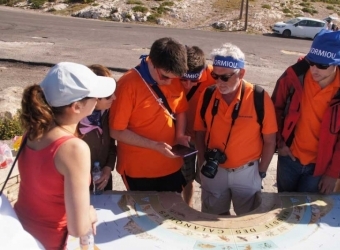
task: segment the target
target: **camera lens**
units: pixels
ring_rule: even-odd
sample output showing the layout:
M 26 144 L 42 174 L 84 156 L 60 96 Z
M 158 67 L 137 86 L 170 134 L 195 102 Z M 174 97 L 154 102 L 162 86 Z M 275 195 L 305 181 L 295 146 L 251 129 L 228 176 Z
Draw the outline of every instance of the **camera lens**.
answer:
M 201 173 L 208 178 L 212 178 L 211 179 L 215 177 L 218 170 L 218 162 L 216 161 L 206 161 L 203 165 L 201 169 Z

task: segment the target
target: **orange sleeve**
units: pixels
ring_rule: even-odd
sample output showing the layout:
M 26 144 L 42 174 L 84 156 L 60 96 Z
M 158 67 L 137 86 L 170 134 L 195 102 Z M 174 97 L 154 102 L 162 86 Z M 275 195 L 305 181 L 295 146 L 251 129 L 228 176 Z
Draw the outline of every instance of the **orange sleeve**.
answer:
M 179 88 L 180 86 L 180 96 L 178 102 L 178 104 L 175 110 L 175 112 L 176 114 L 186 112 L 188 109 L 188 103 L 186 97 L 185 92 L 182 86 L 180 84 Z
M 127 128 L 131 114 L 133 109 L 134 101 L 134 92 L 131 88 L 129 83 L 130 79 L 124 75 L 118 80 L 117 89 L 115 93 L 116 99 L 112 103 L 110 110 L 109 119 L 109 123 L 110 129 L 119 130 L 123 130 Z

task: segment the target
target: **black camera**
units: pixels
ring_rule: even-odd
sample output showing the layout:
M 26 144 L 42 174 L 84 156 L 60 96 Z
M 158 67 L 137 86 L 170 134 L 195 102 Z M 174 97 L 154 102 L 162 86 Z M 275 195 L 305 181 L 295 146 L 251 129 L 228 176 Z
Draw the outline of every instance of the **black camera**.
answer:
M 213 149 L 209 149 L 205 152 L 204 156 L 205 160 L 206 160 L 201 169 L 201 173 L 208 178 L 214 178 L 218 170 L 218 164 L 220 164 L 224 163 L 227 159 L 227 157 L 224 152 L 222 152 L 219 150 L 215 148 Z

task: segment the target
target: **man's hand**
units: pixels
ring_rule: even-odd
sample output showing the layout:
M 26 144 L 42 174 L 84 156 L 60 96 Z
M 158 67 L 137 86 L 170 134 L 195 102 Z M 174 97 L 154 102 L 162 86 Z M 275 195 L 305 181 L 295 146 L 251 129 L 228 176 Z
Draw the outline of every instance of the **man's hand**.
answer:
M 278 155 L 283 156 L 288 156 L 294 161 L 296 161 L 296 159 L 292 154 L 290 148 L 288 146 L 284 145 L 283 147 L 279 148 L 278 149 Z
M 97 186 L 99 190 L 103 190 L 106 186 L 108 182 L 111 175 L 111 171 L 112 171 L 110 167 L 109 166 L 105 166 L 102 170 L 102 174 L 100 178 L 96 181 L 95 180 L 95 184 L 98 184 L 98 186 Z
M 189 147 L 189 144 L 191 137 L 186 135 L 183 135 L 176 138 L 176 143 L 179 144 Z
M 176 155 L 171 152 L 172 147 L 168 144 L 164 142 L 156 142 L 154 146 L 153 145 L 153 149 L 166 156 L 170 158 L 173 158 L 180 157 Z
M 335 187 L 335 184 L 337 180 L 337 178 L 334 178 L 329 176 L 323 175 L 320 181 L 318 186 L 319 188 L 320 193 L 324 194 L 328 194 L 332 193 Z

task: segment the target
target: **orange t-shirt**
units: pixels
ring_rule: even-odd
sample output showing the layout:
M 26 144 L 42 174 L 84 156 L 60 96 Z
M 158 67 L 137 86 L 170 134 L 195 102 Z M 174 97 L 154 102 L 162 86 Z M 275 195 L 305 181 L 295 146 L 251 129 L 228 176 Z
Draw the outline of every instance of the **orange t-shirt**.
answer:
M 194 123 L 197 105 L 200 96 L 203 91 L 209 86 L 214 85 L 215 81 L 211 76 L 211 74 L 210 74 L 213 69 L 212 65 L 208 65 L 204 71 L 203 71 L 199 81 L 200 85 L 199 86 L 188 102 L 188 109 L 186 113 L 187 121 L 186 131 L 186 135 L 192 136 L 191 137 L 191 141 L 194 141 L 195 136 L 194 127 Z M 189 93 L 190 89 L 184 89 L 186 95 Z M 176 81 L 181 82 L 179 81 L 181 80 L 177 79 L 173 81 Z
M 244 95 L 239 113 L 232 128 L 229 140 L 225 152 L 227 158 L 226 162 L 220 165 L 221 167 L 228 168 L 236 168 L 245 164 L 250 161 L 259 159 L 261 157 L 263 142 L 260 131 L 260 127 L 257 121 L 257 117 L 254 102 L 253 85 L 247 82 L 246 84 Z M 210 141 L 208 147 L 211 149 L 216 148 L 223 151 L 230 129 L 232 120 L 232 114 L 235 105 L 240 99 L 242 83 L 241 84 L 233 101 L 229 105 L 224 101 L 222 96 L 218 89 L 215 90 L 206 111 L 205 116 L 207 127 L 206 129 L 200 115 L 200 111 L 202 104 L 204 94 L 202 94 L 199 100 L 197 108 L 194 127 L 195 131 L 207 131 L 205 138 L 205 143 L 207 141 L 210 130 Z M 262 132 L 264 134 L 271 134 L 277 132 L 277 127 L 274 106 L 267 92 L 265 92 L 264 99 L 264 116 Z M 220 100 L 217 113 L 212 124 L 211 125 L 212 116 L 211 111 L 215 98 Z
M 115 93 L 116 99 L 112 104 L 109 117 L 110 129 L 119 130 L 123 130 L 127 129 L 143 137 L 160 142 L 164 142 L 170 145 L 175 145 L 175 126 L 172 119 L 166 110 L 161 107 L 154 96 L 146 83 L 135 69 L 131 69 L 119 79 L 117 89 Z M 158 152 L 150 149 L 136 146 L 117 141 L 117 171 L 121 174 L 125 174 L 131 177 L 140 178 L 150 178 L 166 176 L 179 170 L 183 162 L 183 158 L 169 158 Z M 167 100 L 170 107 L 175 114 L 186 112 L 188 106 L 183 88 L 180 83 L 173 83 L 169 85 L 158 85 Z
M 337 69 L 335 78 L 329 85 L 322 89 L 318 83 L 314 81 L 310 71 L 307 72 L 304 81 L 303 96 L 302 94 L 300 117 L 296 125 L 294 138 L 291 147 L 292 154 L 300 160 L 301 164 L 306 165 L 310 163 L 315 163 L 317 155 L 319 137 L 323 115 L 329 106 L 330 101 L 340 87 L 340 76 L 339 69 Z

